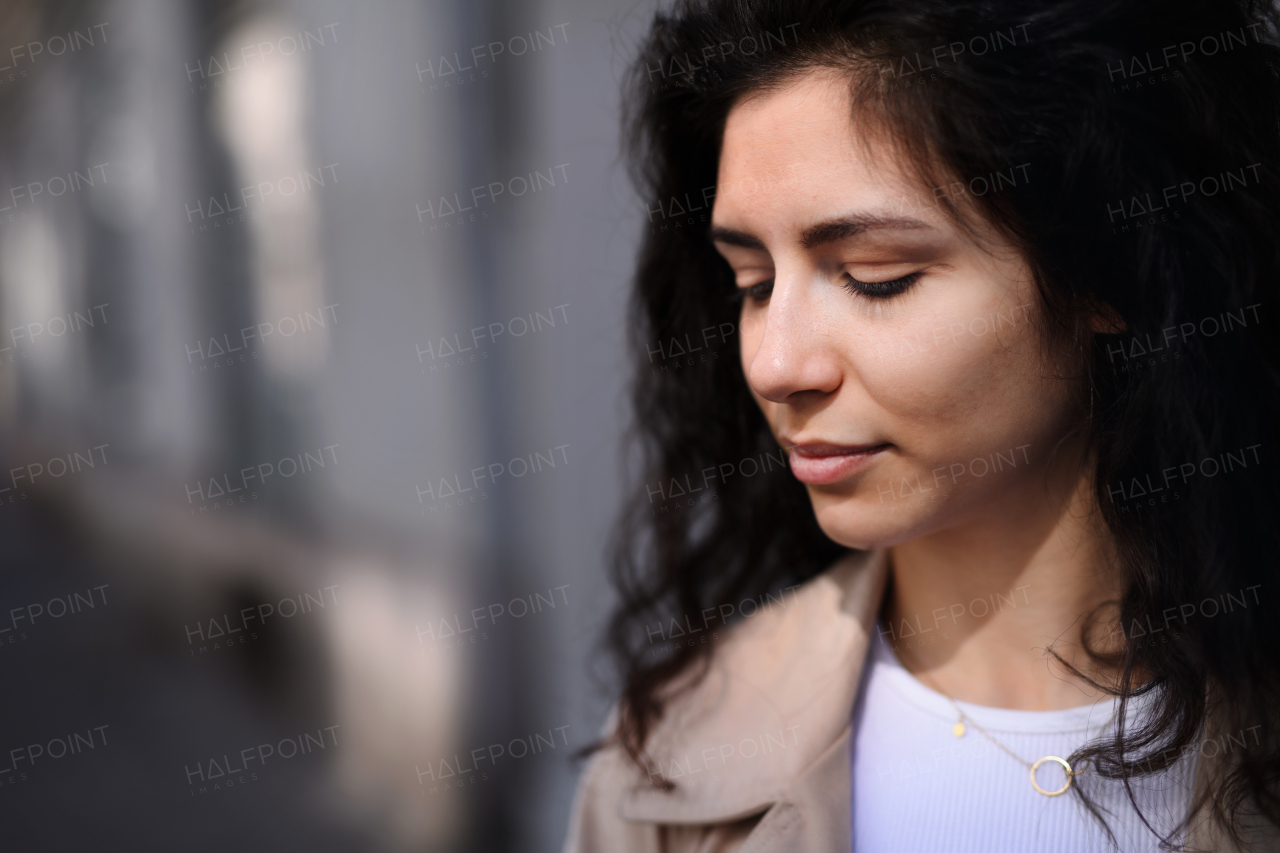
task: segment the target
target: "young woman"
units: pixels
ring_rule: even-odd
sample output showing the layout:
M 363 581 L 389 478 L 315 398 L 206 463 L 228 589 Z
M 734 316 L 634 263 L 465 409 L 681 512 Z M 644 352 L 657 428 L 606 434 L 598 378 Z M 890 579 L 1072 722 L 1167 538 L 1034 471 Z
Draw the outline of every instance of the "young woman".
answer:
M 1274 617 L 1277 571 L 1276 427 L 1280 362 L 1269 326 L 1280 279 L 1280 60 L 1275 12 L 1256 3 L 687 0 L 657 18 L 632 75 L 634 162 L 650 210 L 635 296 L 638 432 L 647 453 L 646 481 L 622 526 L 615 577 L 622 602 L 609 635 L 625 676 L 621 698 L 579 787 L 568 851 L 883 851 L 1280 850 L 1280 621 Z

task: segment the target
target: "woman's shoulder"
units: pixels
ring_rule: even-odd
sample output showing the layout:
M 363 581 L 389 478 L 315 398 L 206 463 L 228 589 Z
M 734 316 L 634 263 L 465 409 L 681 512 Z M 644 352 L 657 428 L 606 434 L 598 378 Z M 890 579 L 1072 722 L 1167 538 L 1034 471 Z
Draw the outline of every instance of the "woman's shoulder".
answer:
M 739 697 L 753 706 L 782 707 L 792 704 L 799 688 L 801 695 L 818 688 L 831 672 L 843 666 L 846 654 L 860 657 L 866 652 L 887 576 L 885 554 L 881 551 L 849 551 L 820 574 L 799 585 L 736 604 L 743 617 L 714 640 L 706 670 L 688 674 L 689 681 L 675 679 L 669 706 L 651 740 L 658 742 L 706 723 L 717 729 L 753 715 L 734 703 Z M 759 605 L 748 612 L 747 603 Z
M 775 595 L 764 595 L 759 609 L 731 626 L 713 649 L 711 671 L 721 670 L 726 676 L 762 687 L 772 678 L 780 678 L 789 683 L 802 678 L 823 665 L 822 654 L 847 646 L 852 641 L 871 636 L 887 578 L 887 563 L 884 551 L 849 551 L 821 573 L 802 584 Z
M 850 552 L 816 577 L 767 601 L 756 611 L 721 634 L 700 677 L 673 693 L 662 717 L 645 744 L 644 768 L 629 759 L 618 746 L 606 746 L 594 755 L 585 770 L 574 807 L 573 836 L 625 831 L 613 822 L 634 823 L 626 832 L 644 832 L 655 824 L 730 821 L 775 800 L 779 792 L 797 779 L 841 736 L 848 723 L 885 580 L 885 560 L 882 552 Z

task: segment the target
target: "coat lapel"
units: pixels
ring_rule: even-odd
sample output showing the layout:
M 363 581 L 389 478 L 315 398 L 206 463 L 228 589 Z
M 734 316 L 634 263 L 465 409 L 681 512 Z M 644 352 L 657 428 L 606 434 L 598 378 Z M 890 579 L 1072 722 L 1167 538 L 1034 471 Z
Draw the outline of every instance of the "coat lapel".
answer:
M 739 853 L 766 853 L 783 850 L 799 853 L 824 853 L 851 849 L 852 835 L 850 803 L 851 751 L 852 727 L 847 725 L 839 737 L 802 775 L 764 816 Z
M 850 716 L 886 579 L 885 551 L 850 553 L 821 575 L 734 626 L 720 642 L 705 678 L 673 702 L 652 736 L 647 750 L 652 774 L 661 773 L 677 785 L 670 793 L 640 777 L 623 795 L 619 813 L 626 819 L 672 825 L 725 823 L 770 809 L 753 835 L 784 833 L 797 799 L 831 799 L 831 818 L 842 825 L 820 829 L 822 837 L 848 832 L 849 760 L 848 756 Z M 808 830 L 819 830 L 812 822 L 821 815 L 806 814 Z

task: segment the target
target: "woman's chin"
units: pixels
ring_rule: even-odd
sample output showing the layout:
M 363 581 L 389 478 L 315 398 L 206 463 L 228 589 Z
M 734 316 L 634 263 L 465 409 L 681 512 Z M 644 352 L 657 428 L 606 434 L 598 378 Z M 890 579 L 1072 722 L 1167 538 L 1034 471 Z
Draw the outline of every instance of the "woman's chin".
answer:
M 852 549 L 867 550 L 887 547 L 917 538 L 928 526 L 928 519 L 919 517 L 919 513 L 892 512 L 876 503 L 874 499 L 868 500 L 856 495 L 833 500 L 830 496 L 815 495 L 811 492 L 810 496 L 813 503 L 818 524 L 826 536 L 838 544 Z

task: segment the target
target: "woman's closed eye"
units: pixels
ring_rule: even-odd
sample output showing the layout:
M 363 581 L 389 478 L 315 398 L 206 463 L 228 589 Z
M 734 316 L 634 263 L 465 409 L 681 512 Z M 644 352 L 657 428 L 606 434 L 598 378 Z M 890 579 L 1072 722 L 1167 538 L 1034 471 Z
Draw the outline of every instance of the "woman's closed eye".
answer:
M 917 272 L 886 281 L 865 282 L 855 278 L 850 273 L 844 273 L 841 285 L 853 295 L 874 300 L 886 300 L 906 292 L 923 276 L 923 272 Z M 769 300 L 774 286 L 774 280 L 770 279 L 750 286 L 736 288 L 732 298 L 738 302 L 748 299 L 757 304 L 761 304 Z
M 729 297 L 732 302 L 740 304 L 749 299 L 753 303 L 759 305 L 768 301 L 773 290 L 774 280 L 770 279 L 748 286 L 742 287 L 736 287 Z
M 843 287 L 854 295 L 875 300 L 884 300 L 900 295 L 909 289 L 923 276 L 923 272 L 916 272 L 890 280 L 874 282 L 865 282 L 857 279 L 847 272 L 843 276 Z

